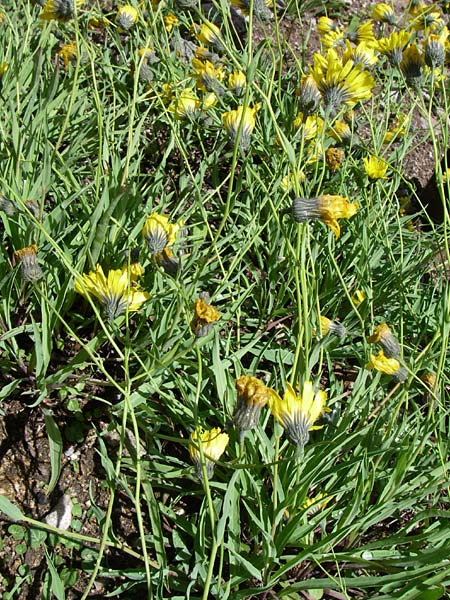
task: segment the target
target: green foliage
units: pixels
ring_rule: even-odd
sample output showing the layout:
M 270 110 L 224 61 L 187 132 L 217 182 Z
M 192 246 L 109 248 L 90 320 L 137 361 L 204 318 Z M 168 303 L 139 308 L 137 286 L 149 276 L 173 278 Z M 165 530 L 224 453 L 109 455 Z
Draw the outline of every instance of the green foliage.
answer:
M 74 502 L 72 529 L 65 533 L 32 518 L 5 496 L 0 496 L 0 511 L 16 522 L 7 528 L 17 555 L 43 547 L 41 598 L 66 598 L 82 582 L 84 600 L 100 581 L 107 597 L 190 598 L 252 598 L 269 592 L 280 598 L 321 598 L 330 589 L 343 597 L 440 598 L 450 586 L 448 496 L 448 419 L 450 302 L 448 282 L 449 230 L 447 162 L 439 163 L 448 145 L 448 88 L 443 73 L 423 66 L 419 90 L 381 52 L 370 71 L 375 87 L 364 97 L 358 84 L 340 106 L 326 104 L 324 90 L 313 113 L 298 115 L 303 75 L 313 74 L 320 89 L 323 64 L 311 58 L 314 41 L 326 60 L 325 37 L 319 43 L 308 11 L 321 16 L 324 4 L 337 15 L 340 3 L 288 3 L 260 20 L 261 3 L 250 2 L 253 19 L 239 23 L 246 31 L 237 35 L 228 2 L 214 2 L 214 9 L 148 1 L 134 4 L 140 18 L 128 31 L 121 30 L 103 3 L 80 3 L 76 17 L 65 22 L 39 20 L 40 4 L 18 1 L 0 22 L 0 59 L 9 64 L 1 79 L 2 106 L 8 118 L 0 121 L 1 192 L 0 308 L 1 414 L 16 400 L 42 418 L 47 433 L 51 471 L 46 490 L 50 494 L 61 482 L 65 449 L 95 438 L 98 486 L 77 466 L 77 477 L 89 491 L 89 507 Z M 306 381 L 327 392 L 327 408 L 317 420 L 305 399 L 292 420 L 310 439 L 296 448 L 286 439 L 289 418 L 275 420 L 274 396 L 269 391 L 255 426 L 240 436 L 233 421 L 237 402 L 236 379 L 252 375 L 282 396 L 288 383 L 301 392 Z M 406 175 L 408 158 L 422 143 L 432 150 L 436 166 L 436 201 L 443 210 L 440 223 L 428 216 L 424 198 Z M 381 323 L 388 323 L 401 349 L 396 367 L 388 374 L 368 368 L 383 345 L 367 341 Z M 410 42 L 419 44 L 443 30 L 444 14 L 433 29 L 415 28 L 422 16 L 409 12 L 397 26 L 413 33 Z M 341 56 L 345 35 L 350 48 L 369 14 L 359 14 L 348 24 L 339 22 L 336 56 Z M 200 45 L 207 48 L 218 79 L 212 82 L 188 53 Z M 175 262 L 164 262 L 163 251 L 149 251 L 158 240 L 146 219 L 155 214 L 167 221 L 158 230 Z M 6 599 L 18 594 L 31 579 L 29 570 L 4 583 Z M 218 452 L 202 434 L 218 427 L 230 437 L 225 452 Z M 370 178 L 364 162 L 372 156 L 387 162 L 386 176 Z M 350 202 L 334 217 L 323 208 L 328 196 Z M 246 78 L 241 95 L 230 88 L 227 78 L 239 69 Z M 348 124 L 350 135 L 346 145 L 333 139 L 336 122 Z M 342 336 L 324 332 L 321 315 L 346 328 Z M 206 24 L 215 14 L 221 33 L 216 41 L 201 38 L 215 30 Z M 387 36 L 393 26 L 379 23 L 374 26 L 375 38 Z M 344 150 L 337 168 L 332 168 L 329 149 Z M 131 516 L 132 532 L 124 530 L 119 511 Z M 298 222 L 293 219 L 293 198 L 301 198 Z M 131 300 L 143 291 L 151 296 L 134 306 Z M 290 41 L 286 24 L 303 36 Z M 64 45 L 74 42 L 75 54 L 64 55 Z M 361 66 L 352 71 L 355 79 L 370 69 Z M 179 19 L 171 30 L 167 25 L 171 13 Z M 220 91 L 211 103 L 210 87 Z M 104 270 L 103 289 L 97 264 Z

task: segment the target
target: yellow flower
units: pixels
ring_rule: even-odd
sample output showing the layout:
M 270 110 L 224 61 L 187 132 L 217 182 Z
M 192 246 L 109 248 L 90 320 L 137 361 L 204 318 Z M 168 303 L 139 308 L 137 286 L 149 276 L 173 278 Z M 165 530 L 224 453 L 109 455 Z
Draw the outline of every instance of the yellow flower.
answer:
M 224 78 L 225 74 L 223 67 L 215 67 L 209 60 L 203 61 L 193 57 L 192 62 L 194 69 L 193 75 L 196 79 L 198 89 L 205 92 L 213 92 L 219 95 L 222 95 L 224 90 L 221 84 Z
M 356 46 L 352 46 L 350 42 L 346 39 L 346 49 L 342 56 L 342 61 L 345 65 L 346 61 L 352 60 L 354 65 L 360 65 L 365 68 L 369 68 L 373 66 L 377 63 L 378 59 L 372 44 L 363 41 Z
M 298 105 L 301 113 L 307 115 L 313 113 L 317 108 L 321 99 L 321 95 L 314 79 L 310 74 L 302 77 L 299 88 L 297 89 L 296 93 L 298 100 Z
M 331 228 L 337 239 L 340 234 L 340 227 L 337 219 L 346 218 L 350 218 L 356 214 L 358 207 L 358 203 L 349 203 L 347 198 L 337 195 L 322 195 L 314 198 L 296 198 L 293 200 L 292 213 L 294 220 L 301 223 L 310 220 L 319 219 Z
M 394 358 L 398 359 L 400 356 L 400 346 L 398 341 L 387 324 L 386 323 L 382 323 L 376 327 L 372 335 L 368 337 L 368 343 L 378 343 L 382 346 L 384 353 L 387 358 Z
M 348 145 L 352 142 L 353 136 L 352 131 L 348 123 L 341 121 L 335 121 L 330 129 L 327 130 L 327 134 L 331 137 L 336 141 L 344 145 Z
M 408 85 L 414 87 L 418 87 L 423 77 L 425 64 L 423 55 L 420 52 L 417 46 L 414 44 L 404 50 L 400 66 L 402 72 Z
M 127 265 L 119 269 L 110 270 L 106 277 L 101 266 L 98 263 L 95 270 L 77 277 L 75 281 L 75 291 L 86 298 L 91 297 L 97 298 L 103 306 L 105 311 L 105 315 L 108 320 L 112 320 L 121 314 L 127 311 L 137 311 L 145 301 L 149 300 L 150 296 L 147 292 L 141 291 L 137 285 L 132 281 L 132 277 Z
M 369 19 L 361 24 L 357 29 L 356 36 L 356 43 L 365 42 L 368 46 L 376 47 L 376 41 L 375 35 L 373 29 L 373 21 Z
M 139 18 L 139 14 L 136 8 L 128 4 L 123 6 L 119 7 L 116 17 L 116 21 L 122 30 L 127 31 L 136 24 Z
M 395 358 L 386 357 L 383 350 L 380 350 L 378 355 L 370 354 L 370 361 L 366 364 L 366 369 L 370 370 L 374 369 L 378 371 L 395 377 L 399 382 L 403 382 L 407 377 L 407 371 L 401 366 L 399 361 Z
M 322 132 L 324 123 L 322 118 L 318 116 L 312 115 L 307 116 L 300 112 L 299 112 L 293 122 L 293 126 L 298 129 L 302 129 L 303 138 L 306 140 L 310 140 L 315 138 L 318 134 Z
M 172 31 L 173 27 L 178 25 L 179 24 L 179 20 L 175 14 L 174 13 L 170 13 L 164 16 L 164 22 L 166 30 L 166 31 L 170 33 Z
M 76 40 L 71 42 L 63 45 L 57 53 L 63 59 L 64 65 L 66 71 L 68 70 L 71 58 L 77 58 L 78 54 L 78 48 L 77 50 Z
M 396 19 L 395 14 L 393 8 L 389 4 L 381 2 L 381 3 L 376 4 L 372 12 L 372 18 L 378 21 L 388 23 L 392 25 L 396 24 Z
M 45 20 L 56 20 L 62 22 L 68 21 L 74 17 L 76 9 L 80 8 L 84 2 L 84 0 L 47 0 L 43 8 L 43 12 L 39 16 L 40 19 Z
M 193 118 L 196 114 L 200 106 L 200 101 L 194 90 L 190 88 L 184 88 L 181 92 L 178 98 L 174 99 L 170 105 L 168 110 L 174 114 L 176 119 L 189 118 Z
M 244 93 L 247 83 L 245 74 L 241 71 L 235 71 L 229 75 L 228 80 L 228 86 L 232 92 L 238 96 L 240 96 Z
M 44 274 L 37 261 L 37 256 L 38 246 L 34 244 L 18 250 L 14 253 L 16 258 L 20 260 L 21 264 L 21 271 L 23 279 L 30 282 L 35 282 L 42 278 Z
M 385 179 L 387 170 L 389 166 L 387 162 L 382 159 L 372 155 L 364 159 L 364 165 L 365 171 L 369 178 L 373 180 L 378 179 Z
M 224 452 L 229 442 L 229 436 L 225 433 L 221 433 L 221 428 L 216 428 L 209 430 L 205 430 L 201 427 L 197 427 L 191 434 L 190 438 L 189 449 L 190 456 L 195 467 L 197 476 L 202 480 L 203 479 L 202 458 L 202 454 L 208 479 L 212 478 L 215 464 L 220 458 Z
M 424 58 L 426 65 L 433 69 L 438 68 L 443 66 L 445 62 L 446 48 L 447 39 L 449 34 L 447 27 L 444 27 L 440 35 L 430 34 L 424 42 Z
M 239 105 L 236 110 L 232 110 L 222 114 L 222 121 L 225 128 L 229 134 L 234 144 L 236 140 L 238 140 L 239 149 L 246 151 L 249 147 L 251 134 L 255 126 L 256 121 L 255 116 L 259 107 L 257 104 L 253 107 Z M 239 133 L 241 137 L 237 137 Z
M 433 11 L 434 6 L 424 5 L 420 5 L 411 11 L 413 18 L 410 23 L 411 28 L 417 31 L 434 31 L 441 27 L 443 23 L 440 12 Z
M 194 302 L 194 316 L 191 322 L 191 328 L 196 337 L 203 337 L 207 335 L 211 329 L 213 324 L 220 319 L 220 314 L 215 307 L 209 304 L 209 295 L 206 293 L 202 293 Z
M 173 224 L 169 223 L 169 217 L 155 213 L 151 213 L 147 218 L 143 227 L 142 234 L 147 243 L 148 248 L 150 253 L 153 255 L 163 252 L 164 248 L 172 246 L 175 243 L 177 235 L 180 230 L 183 226 L 185 222 L 181 221 Z
M 325 57 L 316 53 L 314 56 L 314 67 L 311 73 L 321 94 L 327 109 L 334 115 L 343 105 L 352 106 L 358 102 L 369 97 L 375 82 L 371 74 L 364 70 L 359 66 L 354 65 L 352 60 L 348 60 L 344 65 L 334 49 L 330 49 Z
M 317 27 L 317 31 L 321 37 L 327 33 L 332 32 L 339 30 L 338 24 L 330 18 L 325 16 L 321 16 L 318 20 Z
M 9 63 L 5 61 L 3 61 L 0 65 L 0 78 L 2 78 L 7 71 L 9 67 Z
M 316 496 L 311 498 L 307 498 L 299 507 L 300 509 L 305 511 L 309 514 L 312 515 L 317 513 L 324 509 L 328 503 L 332 500 L 333 496 L 329 496 L 323 493 L 321 493 Z
M 201 26 L 196 26 L 196 32 L 198 41 L 204 44 L 209 44 L 215 47 L 216 49 L 221 50 L 222 46 L 220 30 L 215 24 L 209 21 L 205 21 Z
M 355 290 L 355 293 L 351 296 L 351 300 L 355 307 L 359 305 L 366 299 L 366 295 L 364 291 L 357 289 L 359 290 Z
M 305 180 L 305 175 L 303 171 L 294 171 L 296 172 L 291 172 L 287 175 L 282 178 L 280 185 L 283 191 L 288 192 L 292 190 L 298 190 L 298 184 Z
M 339 337 L 344 337 L 347 332 L 345 326 L 338 321 L 332 320 L 325 316 L 320 315 L 320 331 L 322 336 L 326 336 L 329 332 Z
M 242 376 L 236 380 L 237 396 L 237 405 L 234 413 L 233 420 L 239 434 L 239 439 L 241 440 L 245 431 L 256 427 L 258 423 L 261 410 L 269 401 L 271 394 L 271 390 L 262 383 L 258 378 L 249 376 Z
M 391 65 L 399 67 L 402 60 L 403 51 L 409 42 L 411 36 L 410 32 L 403 30 L 392 32 L 389 36 L 380 38 L 377 43 L 377 48 L 380 53 L 387 56 L 391 64 Z
M 312 381 L 305 381 L 303 387 L 302 394 L 297 394 L 289 383 L 286 383 L 286 389 L 282 399 L 277 392 L 271 389 L 271 395 L 269 401 L 271 411 L 276 420 L 283 426 L 288 440 L 300 449 L 302 449 L 309 439 L 309 431 L 320 427 L 313 425 L 326 409 L 327 394 L 323 391 L 314 392 Z

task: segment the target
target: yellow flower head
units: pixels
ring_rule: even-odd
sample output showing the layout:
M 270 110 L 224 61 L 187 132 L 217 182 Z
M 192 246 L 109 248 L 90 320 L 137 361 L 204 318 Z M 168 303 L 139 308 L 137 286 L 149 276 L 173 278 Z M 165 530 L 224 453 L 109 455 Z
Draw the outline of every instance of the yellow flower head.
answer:
M 316 53 L 314 56 L 314 67 L 311 73 L 320 92 L 324 101 L 326 108 L 334 115 L 343 105 L 352 106 L 358 102 L 369 97 L 375 82 L 371 74 L 364 70 L 358 65 L 354 65 L 352 60 L 347 60 L 344 65 L 335 50 L 330 49 L 327 53 L 326 57 Z
M 155 213 L 151 213 L 147 218 L 143 227 L 142 234 L 147 243 L 148 248 L 150 253 L 153 255 L 163 252 L 164 248 L 172 246 L 175 243 L 177 234 L 183 226 L 185 222 L 181 221 L 173 224 L 169 223 L 169 217 Z
M 298 98 L 298 104 L 301 114 L 308 115 L 314 112 L 317 108 L 321 99 L 321 95 L 314 79 L 310 74 L 302 77 L 299 88 L 297 89 L 296 94 Z
M 302 504 L 299 508 L 305 511 L 310 515 L 316 514 L 324 509 L 328 503 L 332 500 L 333 496 L 328 495 L 321 493 L 311 498 L 308 497 Z
M 407 376 L 407 371 L 401 366 L 399 361 L 395 358 L 386 357 L 383 350 L 380 350 L 378 355 L 370 354 L 370 359 L 366 366 L 366 369 L 370 370 L 374 369 L 385 374 L 392 375 L 400 382 L 404 382 Z
M 325 16 L 321 16 L 318 20 L 317 26 L 317 30 L 320 36 L 322 36 L 330 32 L 334 32 L 340 29 L 339 28 L 338 24 L 330 18 Z
M 373 21 L 369 19 L 361 24 L 358 28 L 356 32 L 356 43 L 365 42 L 369 46 L 376 47 L 376 41 L 375 35 L 373 29 Z
M 194 69 L 193 75 L 196 79 L 198 89 L 204 92 L 213 92 L 222 96 L 224 90 L 221 83 L 223 80 L 225 75 L 224 68 L 220 66 L 216 67 L 209 60 L 203 61 L 193 57 L 192 62 Z
M 256 123 L 255 116 L 259 106 L 255 105 L 254 107 L 244 106 L 240 105 L 235 109 L 222 114 L 222 123 L 229 134 L 233 143 L 238 139 L 238 145 L 241 150 L 247 150 L 250 144 L 250 137 Z M 240 132 L 240 138 L 237 137 Z
M 241 71 L 234 71 L 229 75 L 228 80 L 228 87 L 235 95 L 240 96 L 243 94 L 247 85 L 247 80 L 245 74 Z
M 372 335 L 368 337 L 368 343 L 378 343 L 382 346 L 384 353 L 387 358 L 394 358 L 398 359 L 400 356 L 400 346 L 398 341 L 387 324 L 386 323 L 382 323 L 376 327 Z
M 67 71 L 69 67 L 71 57 L 75 59 L 78 57 L 78 50 L 75 40 L 67 44 L 64 44 L 57 53 L 63 60 L 65 69 Z
M 212 325 L 220 319 L 220 314 L 218 310 L 209 304 L 209 295 L 206 293 L 202 293 L 194 302 L 194 316 L 190 326 L 196 337 L 203 337 L 207 335 L 211 329 Z
M 295 128 L 302 130 L 303 139 L 308 140 L 314 139 L 318 134 L 322 132 L 324 123 L 322 118 L 315 115 L 311 115 L 307 116 L 300 112 L 299 112 L 294 120 L 293 124 Z
M 426 65 L 433 69 L 442 67 L 445 62 L 447 40 L 449 33 L 447 27 L 444 27 L 440 35 L 430 34 L 424 42 L 424 58 Z
M 122 30 L 126 31 L 130 29 L 136 24 L 139 18 L 139 14 L 136 8 L 128 4 L 123 6 L 119 7 L 116 17 L 116 21 L 119 26 Z
M 389 166 L 387 162 L 382 159 L 372 155 L 364 159 L 364 165 L 365 171 L 369 178 L 373 180 L 378 179 L 385 179 L 387 170 Z
M 346 39 L 346 49 L 342 56 L 342 61 L 345 65 L 347 61 L 351 60 L 355 66 L 359 65 L 364 68 L 369 68 L 373 66 L 377 63 L 378 59 L 372 44 L 362 41 L 356 46 L 354 46 Z
M 179 20 L 177 16 L 173 13 L 170 13 L 164 16 L 164 22 L 166 30 L 169 34 L 172 31 L 173 27 L 177 26 L 179 24 Z
M 327 131 L 327 135 L 328 135 L 341 144 L 346 145 L 344 146 L 350 145 L 353 139 L 352 131 L 348 123 L 341 121 L 335 121 L 331 127 Z
M 9 67 L 9 63 L 5 61 L 3 61 L 0 65 L 0 81 L 1 79 L 7 71 Z
M 309 430 L 318 429 L 314 424 L 326 409 L 327 394 L 323 391 L 315 392 L 311 381 L 306 381 L 303 386 L 302 394 L 297 394 L 289 383 L 286 383 L 286 389 L 282 399 L 277 392 L 271 389 L 271 395 L 269 401 L 270 409 L 274 417 L 283 427 L 289 441 L 301 449 L 309 441 Z
M 190 456 L 195 467 L 197 476 L 203 480 L 202 459 L 202 454 L 206 470 L 208 480 L 212 477 L 215 464 L 220 458 L 224 452 L 229 442 L 229 436 L 225 433 L 221 433 L 221 428 L 216 428 L 209 430 L 205 430 L 201 427 L 197 427 L 191 434 L 190 438 L 189 449 Z
M 84 0 L 47 0 L 39 17 L 41 20 L 56 20 L 62 22 L 68 21 L 74 17 L 76 9 L 80 8 L 84 2 Z
M 388 23 L 395 26 L 396 20 L 395 11 L 394 13 L 393 7 L 386 3 L 382 2 L 377 4 L 374 8 L 372 12 L 372 18 L 377 21 Z
M 190 88 L 184 88 L 181 92 L 178 98 L 174 99 L 170 105 L 168 110 L 174 114 L 177 119 L 188 118 L 193 118 L 196 114 L 200 106 L 200 101 L 194 90 Z
M 351 300 L 354 306 L 358 306 L 359 305 L 366 299 L 366 295 L 364 291 L 358 289 L 354 291 L 356 292 L 352 295 Z
M 433 6 L 422 4 L 411 11 L 412 19 L 410 23 L 410 27 L 415 30 L 429 32 L 439 29 L 443 24 L 441 13 L 434 10 L 435 6 Z
M 338 321 L 332 320 L 326 317 L 327 316 L 320 315 L 320 331 L 322 336 L 325 336 L 329 333 L 336 335 L 338 337 L 344 337 L 347 332 L 345 326 Z
M 35 282 L 42 278 L 44 274 L 37 261 L 37 256 L 38 246 L 34 244 L 18 250 L 14 253 L 16 258 L 20 260 L 21 264 L 21 271 L 24 281 Z
M 205 21 L 201 26 L 196 26 L 196 33 L 198 41 L 204 44 L 208 44 L 214 46 L 218 50 L 222 49 L 221 35 L 220 30 L 215 24 L 209 21 Z
M 108 320 L 112 320 L 121 314 L 127 311 L 137 311 L 145 301 L 149 300 L 150 296 L 147 292 L 142 292 L 132 279 L 131 274 L 127 265 L 119 269 L 110 270 L 106 277 L 101 266 L 97 265 L 95 270 L 77 277 L 75 281 L 75 291 L 87 298 L 94 297 L 98 299 L 104 307 L 105 315 Z
M 245 431 L 256 427 L 258 423 L 261 410 L 267 403 L 270 399 L 271 394 L 271 390 L 262 383 L 258 378 L 249 376 L 242 376 L 236 380 L 237 396 L 237 404 L 233 419 L 235 425 L 238 431 L 241 440 Z
M 350 218 L 356 214 L 358 207 L 358 203 L 349 203 L 347 198 L 337 195 L 323 195 L 313 198 L 296 198 L 293 200 L 292 213 L 294 220 L 298 222 L 304 222 L 310 220 L 319 219 L 330 227 L 338 239 L 340 234 L 340 227 L 337 219 L 346 218 Z
M 408 45 L 411 35 L 410 31 L 401 30 L 392 32 L 389 36 L 381 38 L 377 41 L 377 48 L 380 53 L 387 56 L 391 65 L 398 67 L 402 60 L 403 52 L 404 48 Z

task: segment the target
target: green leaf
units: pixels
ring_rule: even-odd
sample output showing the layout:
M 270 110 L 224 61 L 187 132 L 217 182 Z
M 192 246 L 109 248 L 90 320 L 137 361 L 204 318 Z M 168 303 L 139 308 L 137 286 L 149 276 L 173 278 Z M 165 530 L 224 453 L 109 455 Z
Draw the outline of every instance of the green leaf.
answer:
M 48 411 L 44 410 L 44 414 L 45 424 L 49 442 L 51 467 L 51 478 L 47 490 L 47 494 L 51 493 L 55 487 L 58 481 L 60 475 L 61 469 L 62 443 L 62 437 L 56 422 Z
M 54 595 L 56 596 L 57 600 L 65 600 L 65 590 L 64 585 L 46 548 L 45 550 L 47 563 L 51 577 L 51 588 Z
M 4 496 L 0 496 L 0 511 L 6 515 L 11 519 L 15 521 L 23 520 L 24 516 L 20 509 L 13 504 L 9 499 Z

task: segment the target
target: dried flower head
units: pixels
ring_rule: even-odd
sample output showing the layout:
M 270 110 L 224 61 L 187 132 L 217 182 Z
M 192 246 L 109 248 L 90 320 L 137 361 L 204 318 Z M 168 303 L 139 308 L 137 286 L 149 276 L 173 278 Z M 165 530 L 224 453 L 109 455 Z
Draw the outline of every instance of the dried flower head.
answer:
M 326 164 L 333 172 L 339 169 L 345 154 L 343 150 L 337 148 L 331 147 L 326 150 L 325 155 Z
M 229 441 L 229 436 L 225 433 L 221 433 L 221 428 L 216 428 L 209 430 L 205 430 L 201 427 L 196 427 L 198 428 L 191 433 L 189 447 L 189 451 L 191 459 L 194 464 L 198 478 L 203 480 L 203 471 L 202 464 L 204 463 L 208 480 L 212 477 L 215 465 L 225 451 Z
M 21 271 L 24 281 L 35 282 L 42 278 L 44 274 L 37 261 L 37 256 L 38 246 L 34 244 L 18 250 L 14 253 L 16 258 L 20 260 L 21 264 Z
M 349 203 L 347 198 L 337 195 L 323 195 L 313 198 L 296 198 L 293 200 L 292 213 L 294 220 L 301 223 L 310 220 L 320 220 L 329 226 L 332 230 L 337 238 L 340 236 L 340 227 L 337 219 L 346 218 L 350 218 L 356 214 L 358 207 L 358 203 Z
M 236 380 L 237 396 L 237 404 L 233 418 L 234 423 L 239 433 L 239 439 L 241 440 L 245 431 L 255 428 L 258 425 L 261 409 L 266 405 L 270 398 L 271 390 L 262 383 L 258 378 L 249 376 L 242 376 Z

